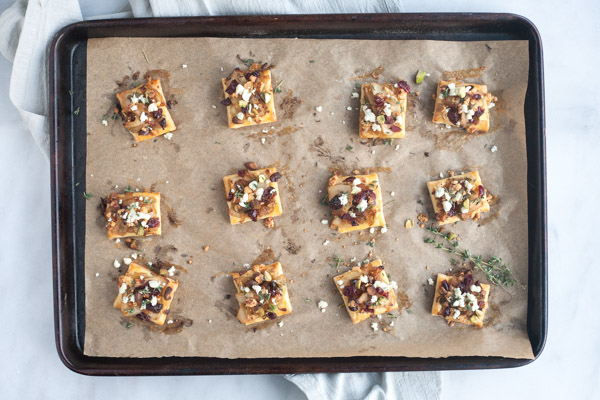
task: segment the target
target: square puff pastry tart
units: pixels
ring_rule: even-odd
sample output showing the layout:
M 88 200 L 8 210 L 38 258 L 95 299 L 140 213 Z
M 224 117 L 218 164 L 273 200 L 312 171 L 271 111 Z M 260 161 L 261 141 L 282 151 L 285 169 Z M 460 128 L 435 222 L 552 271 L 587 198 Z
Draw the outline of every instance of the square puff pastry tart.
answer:
M 395 281 L 390 282 L 380 260 L 375 260 L 360 267 L 355 267 L 351 270 L 344 273 L 333 278 L 337 288 L 342 296 L 350 317 L 354 324 L 358 323 L 370 317 L 390 312 L 399 308 L 394 290 L 398 288 Z
M 228 175 L 223 178 L 228 206 L 230 221 L 232 225 L 274 217 L 282 214 L 282 206 L 277 181 L 281 178 L 281 174 L 274 168 L 266 168 L 264 169 L 251 170 L 245 169 L 241 170 L 236 174 Z
M 482 212 L 486 212 L 490 210 L 490 206 L 488 202 L 489 196 L 486 189 L 483 187 L 480 176 L 477 170 L 466 174 L 452 176 L 444 179 L 428 182 L 427 186 L 439 226 L 469 219 L 478 220 Z
M 407 99 L 410 88 L 408 84 L 404 81 L 400 81 L 394 84 L 389 83 L 385 84 L 373 83 L 362 84 L 361 91 L 359 133 L 360 138 L 401 138 L 405 137 L 405 122 L 407 103 Z
M 247 126 L 263 124 L 277 121 L 272 86 L 271 73 L 266 64 L 253 63 L 248 70 L 242 70 L 237 68 L 226 78 L 221 79 L 225 98 L 221 103 L 227 107 L 228 126 L 235 129 Z
M 471 271 L 463 272 L 450 276 L 443 274 L 438 274 L 435 289 L 435 294 L 432 309 L 432 315 L 444 317 L 450 326 L 456 322 L 469 325 L 474 325 L 480 328 L 483 327 L 485 313 L 488 307 L 488 302 L 490 287 L 488 284 L 482 284 L 473 280 L 473 276 Z
M 114 302 L 113 306 L 120 309 L 124 316 L 135 316 L 144 321 L 150 321 L 158 325 L 163 325 L 168 314 L 174 294 L 178 287 L 178 282 L 167 277 L 154 273 L 149 269 L 135 262 L 131 262 L 126 274 L 118 277 L 118 281 L 119 293 Z
M 122 194 L 112 193 L 104 198 L 102 198 L 102 205 L 107 225 L 106 226 L 108 237 L 109 239 L 136 236 L 146 236 L 161 235 L 160 193 L 142 192 L 130 192 Z
M 237 316 L 239 321 L 244 324 L 248 325 L 267 320 L 273 320 L 280 316 L 291 313 L 292 309 L 288 293 L 285 275 L 279 262 L 268 265 L 255 265 L 249 270 L 243 273 L 231 273 L 237 292 L 235 296 L 239 304 L 239 308 Z
M 374 227 L 386 226 L 383 210 L 382 195 L 377 174 L 368 174 L 370 175 L 342 176 L 335 175 L 329 179 L 328 190 L 329 203 L 333 218 L 331 228 L 336 229 L 342 233 Z
M 493 107 L 497 98 L 487 91 L 487 85 L 472 84 L 454 81 L 439 81 L 438 86 L 433 118 L 433 123 L 445 124 L 464 128 L 468 133 L 481 132 L 488 132 L 490 123 L 489 114 L 489 109 Z
M 124 126 L 134 137 L 135 141 L 139 142 L 153 138 L 164 134 L 176 130 L 176 126 L 170 115 L 159 78 L 154 80 L 149 79 L 148 82 L 129 90 L 124 91 L 117 94 L 118 99 L 121 107 L 121 112 L 125 121 Z

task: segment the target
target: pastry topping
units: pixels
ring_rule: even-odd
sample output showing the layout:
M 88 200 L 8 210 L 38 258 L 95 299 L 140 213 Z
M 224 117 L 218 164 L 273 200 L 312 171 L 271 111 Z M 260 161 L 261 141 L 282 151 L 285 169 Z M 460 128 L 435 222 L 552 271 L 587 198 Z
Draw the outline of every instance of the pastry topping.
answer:
M 347 282 L 341 281 L 337 281 L 342 293 L 347 299 L 348 310 L 355 312 L 362 312 L 374 314 L 376 306 L 386 306 L 390 304 L 390 294 L 393 289 L 397 289 L 397 282 L 386 283 L 380 279 L 383 269 L 383 265 L 378 267 L 362 270 L 362 275 L 356 279 L 352 279 Z
M 472 208 L 478 208 L 481 202 L 487 199 L 485 190 L 482 185 L 478 185 L 479 190 L 473 190 L 475 181 L 472 177 L 460 177 L 456 176 L 439 182 L 437 187 L 431 193 L 435 198 L 439 209 L 443 210 L 443 212 L 438 212 L 437 216 L 437 220 L 442 222 L 447 218 L 457 215 L 462 219 L 471 218 L 470 212 Z
M 441 305 L 440 310 L 438 314 L 448 319 L 455 320 L 462 316 L 475 323 L 482 314 L 481 310 L 486 307 L 486 292 L 481 287 L 478 281 L 475 282 L 471 271 L 464 271 L 443 280 L 436 293 L 436 297 L 435 301 Z
M 274 276 L 260 265 L 255 265 L 251 270 L 234 278 L 240 292 L 236 297 L 240 303 L 246 310 L 247 315 L 256 316 L 261 320 L 274 319 L 277 317 L 277 310 L 286 311 L 286 308 L 281 304 L 287 289 L 284 275 Z
M 485 93 L 478 87 L 461 83 L 451 82 L 440 87 L 439 102 L 449 122 L 456 126 L 463 127 L 470 133 L 475 132 L 481 116 L 485 113 L 486 109 L 492 108 L 493 101 L 498 100 L 490 93 Z
M 352 226 L 357 226 L 365 222 L 371 227 L 375 220 L 378 210 L 376 206 L 377 198 L 375 191 L 378 184 L 376 180 L 367 184 L 364 179 L 353 176 L 349 176 L 341 182 L 337 184 L 331 183 L 337 181 L 337 178 L 331 178 L 335 180 L 330 182 L 330 194 L 333 188 L 340 187 L 341 190 L 329 200 L 329 204 L 332 211 L 332 215 L 348 223 Z
M 134 193 L 126 193 L 122 195 L 112 194 L 102 199 L 102 205 L 107 223 L 107 230 L 115 235 L 124 236 L 128 234 L 134 234 L 138 236 L 144 236 L 150 231 L 158 230 L 160 226 L 160 217 L 156 213 L 155 205 L 152 200 L 154 199 L 134 196 Z
M 231 203 L 231 211 L 239 216 L 243 215 L 247 215 L 251 220 L 256 221 L 266 215 L 270 214 L 275 210 L 277 191 L 274 186 L 276 181 L 280 179 L 282 175 L 278 172 L 269 169 L 263 170 L 251 170 L 246 169 L 238 171 L 238 179 L 230 179 L 228 184 L 231 188 L 227 195 L 227 201 Z M 264 174 L 270 176 L 270 179 L 266 179 Z
M 374 132 L 382 132 L 388 135 L 402 130 L 402 113 L 405 111 L 403 106 L 397 107 L 400 103 L 399 98 L 410 92 L 410 88 L 405 81 L 401 81 L 393 85 L 389 84 L 385 85 L 381 85 L 376 83 L 363 85 L 362 109 L 364 122 L 371 124 L 370 129 Z

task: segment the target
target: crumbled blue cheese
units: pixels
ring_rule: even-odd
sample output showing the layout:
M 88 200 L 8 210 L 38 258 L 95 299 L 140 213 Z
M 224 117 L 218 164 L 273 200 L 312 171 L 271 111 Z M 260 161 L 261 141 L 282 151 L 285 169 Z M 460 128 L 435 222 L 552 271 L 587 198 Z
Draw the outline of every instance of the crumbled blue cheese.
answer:
M 355 178 L 352 183 L 355 186 L 361 184 L 362 181 L 358 178 Z
M 155 280 L 152 280 L 149 282 L 149 286 L 152 288 L 158 288 L 160 286 L 160 282 Z
M 364 112 L 364 119 L 366 122 L 370 122 L 375 123 L 376 119 L 376 117 L 372 110 L 365 105 L 364 104 L 362 108 Z
M 396 151 L 398 151 L 400 147 L 400 145 L 396 145 L 395 150 Z
M 473 285 L 470 286 L 470 291 L 473 292 L 480 293 L 481 291 L 481 287 L 473 284 Z
M 119 294 L 121 295 L 125 293 L 127 289 L 127 286 L 125 282 L 123 282 L 119 288 Z
M 135 111 L 139 109 L 138 108 L 137 105 L 133 104 L 134 105 L 131 105 L 130 109 L 131 111 Z
M 376 330 L 377 332 L 378 330 L 378 324 L 377 322 L 373 322 L 372 324 L 371 322 L 371 327 L 375 333 Z
M 126 265 L 130 265 L 132 261 L 132 259 L 127 257 L 126 256 L 123 260 L 124 264 Z
M 104 126 L 108 126 L 108 123 L 106 119 L 103 119 L 102 121 L 102 125 Z
M 428 278 L 428 284 L 431 286 L 435 285 L 434 284 L 434 282 L 432 278 Z
M 152 102 L 154 103 L 151 103 L 148 107 L 148 112 L 153 112 L 158 111 L 158 107 L 156 103 Z
M 458 319 L 458 318 L 460 315 L 460 310 L 456 309 L 455 310 L 453 315 L 453 319 Z
M 256 190 L 258 186 L 258 182 L 256 181 L 251 181 L 248 186 L 251 190 L 256 191 Z
M 474 295 L 470 293 L 466 293 L 465 296 L 465 297 L 468 302 L 468 307 L 471 311 L 475 311 L 479 309 L 477 299 Z
M 357 205 L 356 207 L 359 212 L 364 212 L 366 209 L 368 205 L 366 200 L 364 199 L 362 199 Z
M 261 286 L 257 285 L 252 285 L 252 289 L 258 294 L 260 293 L 262 289 Z
M 261 201 L 264 192 L 264 188 L 257 188 L 255 196 L 256 200 Z
M 488 109 L 490 109 L 494 107 L 496 105 L 494 104 L 496 103 L 492 102 L 488 105 Z
M 244 118 L 244 114 L 241 112 L 240 112 L 236 114 L 236 118 L 240 120 L 243 120 Z
M 261 139 L 261 143 L 264 144 L 265 144 L 266 140 L 264 137 L 262 138 Z
M 352 218 L 356 218 L 356 214 L 354 212 L 350 211 L 349 210 L 349 214 Z
M 247 90 L 248 89 L 243 89 L 242 98 L 244 101 L 249 102 L 250 98 L 252 94 L 251 91 Z
M 360 96 L 358 92 L 353 92 L 351 96 L 351 98 L 359 98 Z
M 236 87 L 235 93 L 238 95 L 242 95 L 244 91 L 244 89 L 243 85 L 238 84 Z
M 343 287 L 344 285 L 344 281 L 340 279 L 341 280 L 339 280 L 336 282 L 338 286 Z
M 330 222 L 326 219 L 322 219 L 321 222 L 323 225 L 326 225 Z
M 186 64 L 182 64 L 182 68 L 184 69 L 188 67 L 188 65 Z
M 498 149 L 496 145 L 493 145 L 490 149 L 491 152 L 494 153 L 498 151 Z
M 328 303 L 325 301 L 324 300 L 320 300 L 318 303 L 318 308 L 322 311 L 320 312 L 325 312 L 327 307 L 328 307 Z
M 325 240 L 322 244 L 324 246 L 328 245 L 329 244 L 329 240 Z
M 342 206 L 347 204 L 348 202 L 348 197 L 346 193 L 342 193 L 339 197 L 340 203 Z
M 130 258 L 137 259 L 138 256 L 137 253 L 132 253 L 131 256 L 132 257 Z
M 115 268 L 119 268 L 121 265 L 119 261 L 115 259 L 113 265 Z
M 158 300 L 156 296 L 152 296 L 151 299 L 151 304 L 152 306 L 156 306 L 158 302 Z
M 174 266 L 171 266 L 168 270 L 169 277 L 170 276 L 174 276 L 174 274 L 176 270 Z
M 396 124 L 401 124 L 403 123 L 403 119 L 401 115 L 397 115 L 395 121 Z
M 370 300 L 370 302 L 374 304 L 377 303 L 378 299 L 379 298 L 375 295 L 373 295 Z
M 381 126 L 381 125 L 375 123 L 371 125 L 371 129 L 375 132 L 377 132 L 382 131 Z
M 248 194 L 246 193 L 244 193 L 239 203 L 240 206 L 242 207 L 246 207 L 246 204 L 248 200 Z
M 142 122 L 142 123 L 148 120 L 147 114 L 145 112 L 142 112 L 141 116 L 140 114 L 140 122 Z
M 171 140 L 173 138 L 173 134 L 170 132 L 168 132 L 164 134 L 164 136 L 167 140 Z
M 351 193 L 352 195 L 357 194 L 361 192 L 361 189 L 359 187 L 355 186 L 353 186 L 351 190 Z
M 375 232 L 375 228 L 373 227 L 372 226 L 369 230 L 369 233 L 372 234 Z
M 351 111 L 352 111 L 352 107 L 351 106 L 347 106 L 346 109 L 346 110 Z
M 463 185 L 467 191 L 468 193 L 473 187 L 473 186 L 469 180 L 464 180 Z
M 369 282 L 369 279 L 367 275 L 361 275 L 360 277 L 360 281 L 365 284 Z
M 452 207 L 451 203 L 448 201 L 443 201 L 442 204 L 444 211 L 445 212 L 449 212 Z
M 447 94 L 450 96 L 455 96 L 457 95 L 455 83 L 450 83 L 446 86 L 448 86 L 449 93 Z
M 385 233 L 388 231 L 387 225 L 383 226 L 380 230 L 380 233 L 384 234 Z
M 445 188 L 441 186 L 437 188 L 435 192 L 435 196 L 436 198 L 440 198 L 444 195 L 445 191 Z
M 387 116 L 391 116 L 392 110 L 392 108 L 390 104 L 386 102 L 384 105 L 384 109 L 383 110 L 385 115 Z
M 280 328 L 283 327 L 284 323 L 285 322 L 281 321 L 278 323 L 278 325 Z

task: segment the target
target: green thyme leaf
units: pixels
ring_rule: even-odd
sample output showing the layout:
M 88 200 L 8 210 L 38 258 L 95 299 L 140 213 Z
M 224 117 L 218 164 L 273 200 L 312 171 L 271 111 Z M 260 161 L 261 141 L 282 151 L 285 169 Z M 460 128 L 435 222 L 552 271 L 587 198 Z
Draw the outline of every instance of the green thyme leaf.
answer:
M 91 192 L 85 192 L 84 191 L 83 196 L 86 200 L 94 196 L 93 195 Z

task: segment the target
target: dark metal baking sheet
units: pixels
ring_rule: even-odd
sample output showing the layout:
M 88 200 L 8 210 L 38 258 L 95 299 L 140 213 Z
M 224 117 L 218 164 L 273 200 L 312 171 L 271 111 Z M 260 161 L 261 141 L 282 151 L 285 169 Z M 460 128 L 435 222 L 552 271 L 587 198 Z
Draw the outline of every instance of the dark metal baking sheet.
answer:
M 83 354 L 85 328 L 84 261 L 85 214 L 86 122 L 85 107 L 81 107 L 77 118 L 73 118 L 74 105 L 86 104 L 86 47 L 88 38 L 124 36 L 288 38 L 434 40 L 469 41 L 498 40 L 529 40 L 529 83 L 525 101 L 528 183 L 529 274 L 527 327 L 535 358 L 539 356 L 544 348 L 547 332 L 547 227 L 544 94 L 542 46 L 539 34 L 533 23 L 520 16 L 511 14 L 460 14 L 374 14 L 208 17 L 104 20 L 88 21 L 69 25 L 56 34 L 50 49 L 50 105 L 53 259 L 55 334 L 58 355 L 67 367 L 79 373 L 93 375 L 173 375 L 341 372 L 480 369 L 516 367 L 528 364 L 531 360 L 496 357 L 464 357 L 430 358 L 386 357 L 246 359 L 228 359 L 199 357 L 129 358 L 92 357 Z

